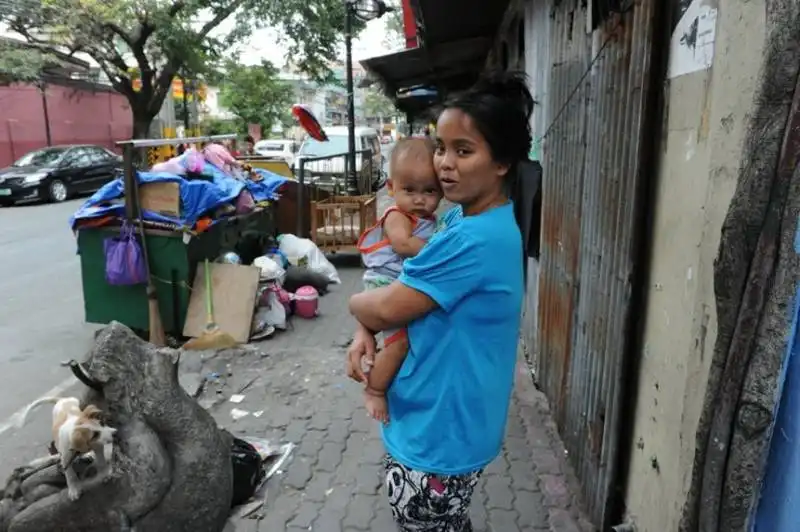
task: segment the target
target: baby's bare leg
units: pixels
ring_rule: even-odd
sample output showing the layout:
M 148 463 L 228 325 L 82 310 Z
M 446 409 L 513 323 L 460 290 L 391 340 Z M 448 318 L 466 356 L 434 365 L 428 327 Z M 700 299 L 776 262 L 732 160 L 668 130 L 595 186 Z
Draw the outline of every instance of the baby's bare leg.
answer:
M 389 423 L 388 406 L 385 396 L 387 390 L 403 362 L 408 350 L 407 336 L 403 334 L 383 348 L 376 356 L 375 363 L 368 376 L 368 384 L 365 390 L 365 402 L 369 415 L 375 419 L 384 423 Z

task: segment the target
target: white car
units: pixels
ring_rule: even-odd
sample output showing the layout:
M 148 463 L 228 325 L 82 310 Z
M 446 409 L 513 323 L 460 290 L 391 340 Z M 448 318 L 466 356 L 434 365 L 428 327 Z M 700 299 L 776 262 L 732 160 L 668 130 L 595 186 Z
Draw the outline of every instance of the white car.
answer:
M 283 160 L 291 167 L 294 162 L 297 146 L 295 142 L 291 140 L 279 139 L 272 139 L 270 140 L 259 140 L 254 146 L 254 151 L 259 155 L 274 160 Z
M 346 188 L 345 179 L 345 162 L 348 149 L 348 131 L 346 126 L 323 127 L 329 140 L 321 142 L 307 136 L 296 154 L 294 172 L 299 179 L 300 163 L 301 159 L 313 159 L 303 163 L 303 178 L 305 182 L 344 192 Z M 380 137 L 376 129 L 365 127 L 355 127 L 356 167 L 359 171 L 358 181 L 361 193 L 377 190 L 384 182 L 383 160 Z M 371 160 L 363 160 L 363 153 L 366 149 L 371 151 Z

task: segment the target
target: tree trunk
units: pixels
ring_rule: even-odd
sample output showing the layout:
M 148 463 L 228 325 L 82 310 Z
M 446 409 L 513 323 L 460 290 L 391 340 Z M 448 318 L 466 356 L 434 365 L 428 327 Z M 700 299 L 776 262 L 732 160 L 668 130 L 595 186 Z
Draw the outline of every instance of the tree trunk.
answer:
M 155 117 L 146 112 L 139 112 L 135 109 L 133 109 L 133 132 L 132 139 L 145 139 L 149 137 L 150 128 L 154 118 Z
M 132 101 L 133 127 L 132 138 L 135 140 L 145 139 L 150 137 L 150 130 L 154 116 L 148 110 L 146 105 L 134 105 Z M 133 150 L 134 165 L 138 168 L 145 168 L 148 164 L 147 148 Z

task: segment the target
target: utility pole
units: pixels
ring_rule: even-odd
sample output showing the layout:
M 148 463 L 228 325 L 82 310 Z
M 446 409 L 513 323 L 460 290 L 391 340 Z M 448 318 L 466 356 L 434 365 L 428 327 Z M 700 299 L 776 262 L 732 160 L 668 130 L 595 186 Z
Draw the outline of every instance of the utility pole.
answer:
M 358 195 L 358 190 L 356 168 L 355 128 L 354 87 L 352 57 L 352 25 L 355 8 L 355 3 L 347 0 L 346 5 L 345 32 L 346 62 L 346 74 L 348 142 L 348 147 L 346 183 L 346 190 L 349 195 Z

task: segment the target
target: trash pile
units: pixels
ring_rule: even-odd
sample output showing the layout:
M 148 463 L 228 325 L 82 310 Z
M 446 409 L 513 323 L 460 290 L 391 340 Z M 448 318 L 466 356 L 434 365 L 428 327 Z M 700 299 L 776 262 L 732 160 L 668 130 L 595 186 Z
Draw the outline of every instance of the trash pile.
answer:
M 233 315 L 246 319 L 249 326 L 247 338 L 237 337 L 239 342 L 263 340 L 289 328 L 290 319 L 295 316 L 305 319 L 314 319 L 318 313 L 318 297 L 326 294 L 331 284 L 341 283 L 337 270 L 312 241 L 289 234 L 281 234 L 264 254 L 255 258 L 250 265 L 245 265 L 238 253 L 227 251 L 212 266 L 211 277 L 220 276 L 225 269 L 230 270 L 230 276 L 247 277 L 251 280 L 246 284 L 239 281 L 237 285 L 252 286 L 252 292 L 243 293 L 244 306 L 252 296 L 251 317 L 243 313 L 230 312 L 225 315 L 215 315 L 214 319 L 222 330 L 235 331 L 234 336 L 240 332 L 243 322 L 229 323 Z M 189 317 L 193 316 L 192 307 L 198 305 L 195 300 L 202 296 L 195 289 L 189 304 Z M 196 336 L 193 323 L 187 318 L 187 327 L 184 332 L 188 336 Z
M 168 161 L 154 165 L 149 171 L 136 171 L 140 187 L 139 196 L 144 220 L 149 227 L 170 230 L 190 230 L 200 234 L 218 221 L 229 216 L 247 214 L 279 198 L 279 190 L 289 179 L 263 169 L 252 168 L 235 160 L 223 145 L 210 144 L 201 150 L 189 149 L 183 154 Z M 124 178 L 120 176 L 102 187 L 86 201 L 70 219 L 70 225 L 75 230 L 86 227 L 99 227 L 119 222 L 125 216 L 125 201 Z

